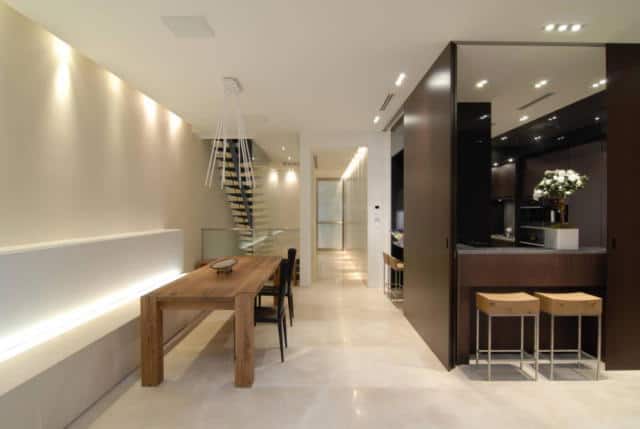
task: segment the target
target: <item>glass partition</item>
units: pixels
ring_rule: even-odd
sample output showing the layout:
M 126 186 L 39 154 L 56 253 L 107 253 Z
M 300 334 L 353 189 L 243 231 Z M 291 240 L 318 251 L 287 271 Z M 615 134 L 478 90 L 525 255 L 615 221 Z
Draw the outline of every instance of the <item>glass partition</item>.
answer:
M 222 228 L 205 228 L 201 229 L 202 237 L 202 260 L 218 257 L 240 255 L 274 255 L 286 257 L 288 248 L 299 248 L 299 229 L 278 228 L 258 229 Z

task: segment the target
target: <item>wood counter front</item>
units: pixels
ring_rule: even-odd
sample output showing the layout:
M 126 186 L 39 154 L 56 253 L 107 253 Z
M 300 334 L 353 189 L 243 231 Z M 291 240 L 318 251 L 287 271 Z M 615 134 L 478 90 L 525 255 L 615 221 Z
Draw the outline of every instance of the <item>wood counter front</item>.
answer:
M 606 268 L 607 255 L 605 249 L 586 249 L 574 251 L 559 251 L 515 248 L 511 249 L 478 249 L 458 250 L 456 259 L 457 267 L 457 280 L 456 331 L 455 354 L 457 364 L 468 364 L 471 352 L 475 350 L 475 318 L 474 297 L 476 292 L 510 292 L 521 291 L 531 293 L 538 291 L 569 292 L 582 291 L 604 297 L 607 273 Z M 493 348 L 515 348 L 519 343 L 519 324 L 507 319 L 495 321 L 493 328 Z M 575 348 L 577 339 L 577 322 L 571 319 L 558 321 L 556 335 L 558 348 Z M 583 341 L 585 350 L 593 350 L 595 345 L 595 322 L 585 318 L 583 330 L 584 334 Z M 543 315 L 541 327 L 541 348 L 548 348 L 548 323 Z M 486 346 L 486 322 L 481 318 L 481 344 Z M 533 327 L 530 322 L 527 327 L 526 340 L 530 349 Z

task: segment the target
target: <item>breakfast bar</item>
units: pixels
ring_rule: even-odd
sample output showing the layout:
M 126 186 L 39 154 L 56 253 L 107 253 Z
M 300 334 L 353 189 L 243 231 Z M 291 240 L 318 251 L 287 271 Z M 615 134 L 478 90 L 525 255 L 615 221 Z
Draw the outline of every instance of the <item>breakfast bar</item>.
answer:
M 464 245 L 458 245 L 456 253 L 457 263 L 456 287 L 457 305 L 455 356 L 456 364 L 468 364 L 470 355 L 475 349 L 475 293 L 482 292 L 574 292 L 580 291 L 603 297 L 605 292 L 607 254 L 606 249 L 597 247 L 586 247 L 575 250 L 561 250 L 519 247 L 475 247 Z M 513 348 L 513 344 L 519 344 L 520 330 L 517 324 L 495 324 L 492 340 L 496 348 Z M 575 348 L 577 326 L 574 320 L 563 320 L 556 333 L 556 342 L 559 348 Z M 595 353 L 596 325 L 594 320 L 584 320 L 584 349 L 590 353 Z M 545 347 L 549 342 L 547 327 L 549 322 L 543 319 L 540 333 L 541 343 Z M 533 325 L 530 321 L 526 326 L 526 330 L 533 330 Z M 486 344 L 486 338 L 481 335 L 480 344 Z M 527 348 L 532 350 L 532 344 L 528 343 Z

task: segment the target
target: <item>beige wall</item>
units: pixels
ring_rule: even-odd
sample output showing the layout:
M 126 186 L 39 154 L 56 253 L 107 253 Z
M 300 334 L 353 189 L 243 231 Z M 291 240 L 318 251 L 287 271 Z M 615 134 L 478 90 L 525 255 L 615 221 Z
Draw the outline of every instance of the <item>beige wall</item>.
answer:
M 192 132 L 190 126 L 110 73 L 73 50 L 68 51 L 49 33 L 0 2 L 0 246 L 163 228 L 179 228 L 185 231 L 185 268 L 190 269 L 200 253 L 200 227 L 231 227 L 230 214 L 217 187 L 206 191 L 202 184 L 207 160 L 207 149 Z
M 368 267 L 367 250 L 367 177 L 368 172 L 367 165 L 367 156 L 365 151 L 365 155 L 360 160 L 350 176 L 343 181 L 344 203 L 344 249 L 350 251 L 351 258 L 350 262 L 352 271 L 366 284 Z

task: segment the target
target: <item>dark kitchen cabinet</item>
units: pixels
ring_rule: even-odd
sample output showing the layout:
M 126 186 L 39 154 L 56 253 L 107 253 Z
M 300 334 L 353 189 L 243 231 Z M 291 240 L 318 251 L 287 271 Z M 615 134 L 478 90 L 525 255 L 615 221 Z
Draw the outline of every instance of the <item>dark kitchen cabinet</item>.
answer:
M 514 163 L 511 163 L 492 168 L 491 177 L 491 193 L 492 199 L 512 199 L 515 197 L 516 185 L 516 168 Z

